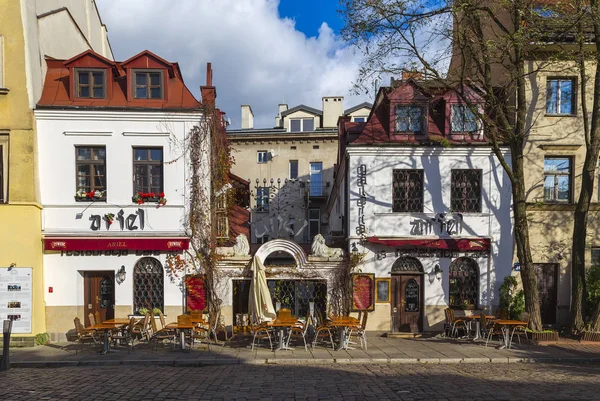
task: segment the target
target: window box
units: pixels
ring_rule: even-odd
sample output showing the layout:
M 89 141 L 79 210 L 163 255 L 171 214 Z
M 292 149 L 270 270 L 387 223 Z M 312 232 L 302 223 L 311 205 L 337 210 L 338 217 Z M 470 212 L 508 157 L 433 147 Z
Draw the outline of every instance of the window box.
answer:
M 167 201 L 164 192 L 158 193 L 151 192 L 151 193 L 138 192 L 137 194 L 132 197 L 132 201 L 137 204 L 152 203 L 157 203 L 159 207 L 166 205 Z
M 74 196 L 76 202 L 106 202 L 106 190 L 102 191 L 93 190 L 89 192 L 79 191 Z

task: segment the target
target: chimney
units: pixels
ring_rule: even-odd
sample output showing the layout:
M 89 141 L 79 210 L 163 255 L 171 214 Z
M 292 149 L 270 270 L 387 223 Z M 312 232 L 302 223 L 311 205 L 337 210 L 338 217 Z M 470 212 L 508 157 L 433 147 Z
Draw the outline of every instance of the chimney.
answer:
M 343 97 L 339 96 L 335 96 L 331 97 L 322 97 L 322 128 L 333 128 L 337 127 L 337 122 L 339 117 L 343 115 Z
M 253 127 L 253 123 L 254 115 L 250 105 L 242 105 L 241 108 L 241 128 L 244 129 L 252 129 Z
M 422 78 L 422 73 L 418 71 L 408 71 L 404 70 L 406 71 L 402 71 L 402 80 L 405 81 L 410 79 L 417 80 L 421 80 Z
M 279 104 L 278 107 L 278 114 L 275 118 L 275 127 L 282 128 L 283 128 L 283 122 L 281 118 L 281 113 L 287 111 L 288 109 L 288 105 L 286 104 Z
M 201 93 L 202 103 L 210 105 L 215 106 L 215 100 L 217 96 L 215 87 L 212 84 L 212 78 L 213 72 L 210 61 L 207 65 L 206 80 L 206 85 L 200 87 Z

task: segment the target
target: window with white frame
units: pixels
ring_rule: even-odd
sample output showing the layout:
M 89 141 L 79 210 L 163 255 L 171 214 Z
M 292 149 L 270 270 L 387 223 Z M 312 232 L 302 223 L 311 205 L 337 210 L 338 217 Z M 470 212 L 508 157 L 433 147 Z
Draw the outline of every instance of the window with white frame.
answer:
M 367 118 L 366 116 L 362 116 L 358 117 L 353 117 L 353 122 L 366 122 Z
M 268 151 L 264 150 L 260 150 L 258 151 L 257 152 L 257 163 L 267 163 L 268 159 Z
M 424 108 L 420 106 L 408 105 L 402 105 L 396 107 L 396 132 L 421 133 L 423 129 L 423 124 Z
M 571 192 L 572 178 L 571 161 L 571 157 L 545 157 L 544 162 L 544 202 L 563 202 L 568 203 L 571 199 Z
M 257 188 L 256 199 L 256 211 L 259 212 L 268 212 L 269 208 L 269 195 L 270 191 L 268 190 L 271 188 L 264 186 L 266 187 L 259 187 Z
M 300 119 L 290 119 L 290 132 L 300 132 L 313 131 L 314 129 L 314 118 L 302 118 Z
M 452 105 L 451 112 L 451 128 L 452 132 L 468 132 L 470 133 L 478 131 L 478 123 L 477 118 L 474 112 L 466 105 Z
M 298 177 L 298 160 L 290 160 L 289 163 L 289 178 L 292 179 L 297 179 Z
M 554 115 L 575 115 L 575 98 L 574 94 L 575 88 L 575 80 L 570 78 L 564 79 L 553 78 L 547 80 L 546 105 L 546 113 Z
M 9 135 L 0 135 L 0 203 L 6 203 L 8 200 L 8 153 Z

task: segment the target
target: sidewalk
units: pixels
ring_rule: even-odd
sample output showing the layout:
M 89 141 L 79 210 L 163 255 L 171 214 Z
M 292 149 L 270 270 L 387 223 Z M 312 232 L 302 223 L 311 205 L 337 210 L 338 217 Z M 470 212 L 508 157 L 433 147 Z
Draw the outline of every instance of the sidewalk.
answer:
M 487 348 L 483 342 L 439 338 L 417 339 L 403 339 L 382 337 L 380 333 L 372 333 L 368 338 L 368 351 L 357 349 L 345 351 L 337 351 L 321 346 L 305 351 L 303 345 L 297 344 L 292 351 L 270 351 L 266 348 L 256 348 L 253 352 L 249 345 L 249 339 L 236 337 L 224 346 L 216 345 L 196 344 L 194 349 L 188 353 L 175 351 L 168 345 L 161 346 L 153 353 L 151 347 L 145 344 L 136 344 L 134 352 L 129 353 L 125 347 L 117 347 L 117 352 L 106 355 L 96 354 L 101 346 L 82 346 L 71 343 L 54 343 L 33 348 L 12 348 L 10 352 L 11 367 L 101 366 L 105 365 L 136 364 L 170 366 L 193 366 L 235 364 L 297 364 L 372 363 L 380 364 L 421 363 L 441 364 L 452 363 L 501 363 L 524 362 L 567 362 L 600 363 L 600 345 L 586 345 L 574 343 L 546 346 L 535 346 L 515 344 L 511 350 L 497 350 L 498 342 L 491 342 Z

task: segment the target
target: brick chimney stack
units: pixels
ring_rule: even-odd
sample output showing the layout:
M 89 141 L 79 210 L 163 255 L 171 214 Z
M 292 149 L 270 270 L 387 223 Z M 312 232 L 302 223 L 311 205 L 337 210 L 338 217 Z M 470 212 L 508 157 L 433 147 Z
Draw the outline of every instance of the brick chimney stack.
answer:
M 206 85 L 200 87 L 202 100 L 202 103 L 210 105 L 215 106 L 215 100 L 217 96 L 216 89 L 212 84 L 213 71 L 210 61 L 207 65 L 206 80 Z

